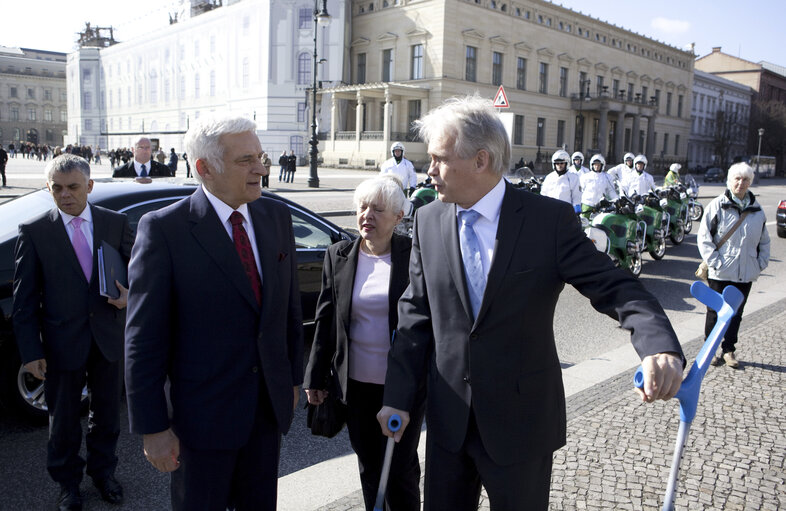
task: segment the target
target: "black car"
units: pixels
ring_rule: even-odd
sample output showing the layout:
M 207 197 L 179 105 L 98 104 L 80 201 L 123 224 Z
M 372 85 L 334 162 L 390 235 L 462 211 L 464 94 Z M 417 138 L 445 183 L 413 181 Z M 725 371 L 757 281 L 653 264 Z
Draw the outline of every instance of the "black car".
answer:
M 17 409 L 29 418 L 41 420 L 46 418 L 47 412 L 42 383 L 22 368 L 12 328 L 12 289 L 14 269 L 14 250 L 19 224 L 51 209 L 55 205 L 48 190 L 39 190 L 0 205 L 0 285 L 0 401 Z M 290 207 L 297 254 L 299 284 L 304 324 L 312 324 L 320 288 L 324 254 L 329 245 L 345 239 L 354 239 L 353 235 L 309 210 L 279 196 L 261 191 L 262 196 L 282 201 Z M 89 198 L 91 203 L 125 213 L 134 232 L 143 214 L 166 206 L 189 196 L 196 190 L 196 185 L 158 181 L 148 184 L 141 184 L 130 181 L 97 182 Z
M 713 167 L 708 169 L 704 175 L 704 182 L 723 182 L 725 178 L 725 173 L 721 168 L 717 167 Z
M 776 211 L 776 215 L 777 235 L 782 238 L 786 238 L 786 200 L 781 200 Z

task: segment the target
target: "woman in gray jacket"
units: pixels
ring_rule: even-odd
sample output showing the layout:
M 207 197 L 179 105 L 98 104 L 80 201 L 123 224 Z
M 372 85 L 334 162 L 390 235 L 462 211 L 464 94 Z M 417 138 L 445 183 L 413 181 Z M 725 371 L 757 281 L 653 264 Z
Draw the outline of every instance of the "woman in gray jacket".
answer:
M 731 322 L 722 342 L 722 354 L 714 358 L 712 365 L 725 364 L 735 369 L 740 366 L 734 354 L 743 310 L 753 282 L 768 265 L 770 250 L 770 240 L 766 227 L 766 217 L 752 192 L 748 191 L 754 175 L 753 169 L 745 163 L 737 163 L 729 167 L 726 190 L 707 206 L 699 228 L 697 241 L 700 254 L 709 267 L 709 286 L 720 294 L 726 286 L 733 285 L 741 291 L 745 298 Z M 708 308 L 705 324 L 705 337 L 709 335 L 717 319 L 716 311 Z M 718 249 L 718 243 L 737 223 L 744 213 L 745 217 L 726 242 Z

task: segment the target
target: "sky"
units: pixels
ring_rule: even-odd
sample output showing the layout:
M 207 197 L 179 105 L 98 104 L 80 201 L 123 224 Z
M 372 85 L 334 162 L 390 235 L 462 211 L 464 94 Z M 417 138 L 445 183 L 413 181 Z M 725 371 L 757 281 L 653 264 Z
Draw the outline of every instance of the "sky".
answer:
M 702 56 L 710 53 L 713 46 L 721 46 L 723 52 L 755 62 L 763 60 L 786 67 L 786 60 L 780 44 L 782 26 L 786 19 L 786 4 L 781 0 L 661 0 L 563 0 L 556 3 L 679 48 L 688 48 L 689 43 L 695 43 L 695 54 Z M 18 10 L 9 16 L 4 16 L 0 36 L 0 45 L 69 52 L 75 48 L 76 33 L 84 29 L 86 20 L 93 26 L 115 26 L 115 38 L 122 41 L 166 27 L 170 12 L 175 12 L 178 0 L 79 0 L 72 6 L 63 7 L 63 2 L 51 0 L 28 0 L 23 2 L 25 15 Z

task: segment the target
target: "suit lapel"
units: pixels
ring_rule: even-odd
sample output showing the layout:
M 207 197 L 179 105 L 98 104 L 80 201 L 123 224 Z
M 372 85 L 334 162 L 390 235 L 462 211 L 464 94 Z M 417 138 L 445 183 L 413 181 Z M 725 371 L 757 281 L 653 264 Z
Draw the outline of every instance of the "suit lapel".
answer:
M 251 306 L 258 310 L 259 306 L 233 243 L 202 189 L 198 188 L 190 198 L 190 208 L 189 219 L 193 223 L 192 234 L 205 251 L 216 263 L 220 269 L 235 286 L 243 297 L 248 301 Z
M 347 338 L 349 338 L 349 330 L 351 307 L 351 300 L 353 291 L 359 253 L 360 237 L 351 244 L 346 246 L 343 250 L 337 251 L 334 263 L 334 280 L 335 294 L 337 302 L 336 306 L 344 329 L 346 330 Z
M 277 260 L 278 254 L 274 247 L 280 246 L 276 241 L 277 226 L 267 217 L 261 203 L 255 201 L 248 204 L 250 220 L 254 228 L 254 235 L 260 260 L 260 264 L 262 276 L 262 310 L 273 310 L 263 305 L 273 303 L 275 291 L 277 287 L 275 284 L 278 277 L 277 268 Z M 288 257 L 296 257 L 296 254 L 288 254 Z M 246 275 L 246 283 L 249 280 Z M 247 288 L 251 289 L 250 283 Z
M 473 314 L 464 272 L 459 243 L 456 212 L 456 208 L 455 204 L 451 204 L 443 209 L 440 220 L 440 229 L 446 255 L 445 259 L 459 295 L 461 301 L 468 318 L 472 318 Z
M 58 244 L 64 247 L 64 251 L 71 267 L 81 278 L 86 284 L 88 283 L 75 252 L 58 209 L 54 208 L 50 213 L 49 217 L 53 234 L 54 245 Z
M 492 297 L 496 292 L 506 276 L 506 270 L 515 251 L 521 229 L 524 223 L 523 206 L 520 199 L 520 194 L 515 193 L 510 184 L 506 184 L 506 189 L 501 208 L 495 244 L 493 259 L 491 263 L 484 295 L 478 315 L 478 320 L 482 318 L 488 307 Z

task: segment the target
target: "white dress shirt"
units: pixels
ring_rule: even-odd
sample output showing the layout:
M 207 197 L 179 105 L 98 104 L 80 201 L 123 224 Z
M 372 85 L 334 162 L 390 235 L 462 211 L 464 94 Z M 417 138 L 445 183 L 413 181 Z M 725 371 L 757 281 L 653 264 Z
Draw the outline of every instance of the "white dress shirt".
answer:
M 243 226 L 248 236 L 254 256 L 258 272 L 260 275 L 260 281 L 263 280 L 259 255 L 255 237 L 253 224 L 250 220 L 247 204 L 243 204 L 235 210 L 211 193 L 202 184 L 202 189 L 213 207 L 230 239 L 234 243 L 232 231 L 232 225 L 229 219 L 231 215 L 234 211 L 238 211 L 243 217 Z
M 484 272 L 487 277 L 488 275 L 493 258 L 500 213 L 501 207 L 505 192 L 505 179 L 500 179 L 498 183 L 483 197 L 470 208 L 480 214 L 473 227 L 481 247 L 481 258 Z M 457 225 L 460 230 L 459 212 L 466 210 L 457 204 L 456 210 L 457 216 Z
M 84 219 L 80 227 L 86 239 L 91 252 L 93 252 L 93 226 L 91 209 L 88 203 L 78 217 Z M 61 210 L 58 210 L 62 220 L 64 223 L 69 239 L 73 244 L 73 237 L 75 229 L 71 222 L 75 217 Z
M 138 177 L 141 177 L 142 172 L 141 168 L 143 164 L 145 165 L 146 172 L 148 177 L 150 176 L 151 166 L 151 164 L 152 160 L 147 161 L 146 163 L 140 163 L 134 159 L 133 162 L 135 171 Z

